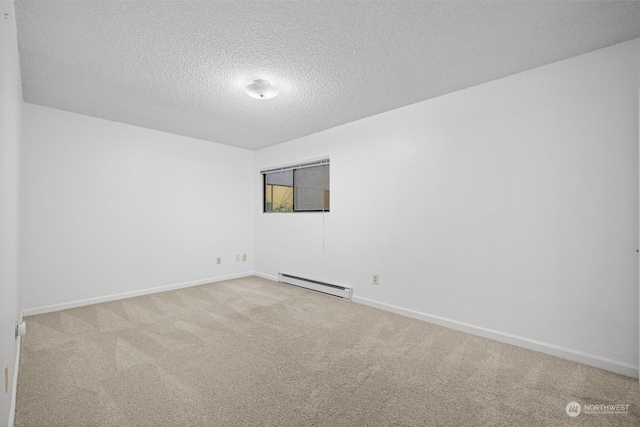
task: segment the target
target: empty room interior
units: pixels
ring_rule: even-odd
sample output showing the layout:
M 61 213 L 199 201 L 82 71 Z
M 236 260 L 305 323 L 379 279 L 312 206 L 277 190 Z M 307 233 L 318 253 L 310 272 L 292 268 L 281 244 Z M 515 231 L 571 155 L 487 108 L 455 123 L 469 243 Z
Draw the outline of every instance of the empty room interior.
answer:
M 639 201 L 640 1 L 345 1 L 1 0 L 0 283 L 0 426 L 485 426 L 640 425 L 639 344 Z

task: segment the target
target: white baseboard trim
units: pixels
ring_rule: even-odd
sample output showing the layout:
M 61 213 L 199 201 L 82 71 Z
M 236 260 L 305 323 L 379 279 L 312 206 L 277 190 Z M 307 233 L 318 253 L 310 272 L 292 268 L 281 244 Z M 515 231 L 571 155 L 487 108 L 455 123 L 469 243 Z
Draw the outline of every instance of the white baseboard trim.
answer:
M 277 282 L 279 277 L 270 275 L 263 273 L 261 273 L 254 270 L 253 275 L 267 279 L 273 281 Z
M 145 295 L 173 290 L 195 286 L 228 280 L 250 276 L 256 274 L 253 272 L 245 272 L 235 274 L 175 284 L 116 294 L 92 298 L 45 306 L 25 309 L 23 311 L 23 316 L 28 316 L 52 312 L 94 304 Z
M 634 378 L 639 378 L 639 367 L 626 363 L 542 342 L 473 325 L 392 305 L 353 295 L 352 301 L 391 312 L 427 322 L 501 342 L 532 350 L 557 357 L 569 360 Z
M 16 338 L 16 351 L 14 367 L 13 376 L 13 382 L 12 384 L 10 409 L 8 423 L 8 427 L 14 427 L 15 421 L 15 414 L 17 398 L 17 388 L 19 369 L 20 354 L 21 344 L 21 337 Z M 21 314 L 19 322 L 22 322 L 23 315 Z

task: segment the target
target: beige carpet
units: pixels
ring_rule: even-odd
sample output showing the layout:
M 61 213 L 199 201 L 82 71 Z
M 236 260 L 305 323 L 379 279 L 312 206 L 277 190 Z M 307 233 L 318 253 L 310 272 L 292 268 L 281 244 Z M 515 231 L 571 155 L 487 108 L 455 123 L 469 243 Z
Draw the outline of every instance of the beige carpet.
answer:
M 640 425 L 640 387 L 637 380 L 356 304 L 253 277 L 28 317 L 28 333 L 22 342 L 16 417 L 16 426 L 476 426 Z M 571 419 L 564 410 L 570 400 L 585 404 L 630 404 L 628 414 L 584 414 Z

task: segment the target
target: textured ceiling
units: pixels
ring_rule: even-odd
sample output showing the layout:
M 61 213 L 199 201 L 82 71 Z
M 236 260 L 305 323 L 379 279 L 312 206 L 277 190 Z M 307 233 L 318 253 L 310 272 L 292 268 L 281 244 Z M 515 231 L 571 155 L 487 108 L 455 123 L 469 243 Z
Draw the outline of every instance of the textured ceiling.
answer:
M 258 149 L 596 49 L 640 37 L 640 1 L 348 1 L 344 0 L 288 1 L 35 0 L 15 0 L 24 97 L 27 102 L 239 147 Z M 257 78 L 267 79 L 280 89 L 280 95 L 270 101 L 252 99 L 243 88 Z

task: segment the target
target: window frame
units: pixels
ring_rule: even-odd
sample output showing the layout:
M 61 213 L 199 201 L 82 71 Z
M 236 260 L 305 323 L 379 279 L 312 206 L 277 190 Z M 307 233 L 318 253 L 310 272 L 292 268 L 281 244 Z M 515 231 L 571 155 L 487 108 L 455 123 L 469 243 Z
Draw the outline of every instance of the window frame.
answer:
M 329 191 L 329 209 L 307 210 L 296 210 L 295 185 L 295 170 L 312 167 L 325 165 L 330 168 L 330 157 L 323 157 L 323 158 L 277 167 L 261 170 L 262 178 L 263 196 L 262 213 L 269 214 L 273 213 L 275 214 L 280 213 L 284 214 L 293 213 L 329 213 L 331 208 L 330 203 L 330 188 Z M 286 171 L 291 169 L 292 173 L 292 180 L 293 184 L 291 188 L 293 193 L 292 202 L 292 211 L 267 211 L 267 185 L 267 174 L 269 173 Z M 329 179 L 329 188 L 330 186 L 330 177 Z

